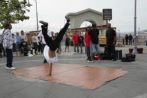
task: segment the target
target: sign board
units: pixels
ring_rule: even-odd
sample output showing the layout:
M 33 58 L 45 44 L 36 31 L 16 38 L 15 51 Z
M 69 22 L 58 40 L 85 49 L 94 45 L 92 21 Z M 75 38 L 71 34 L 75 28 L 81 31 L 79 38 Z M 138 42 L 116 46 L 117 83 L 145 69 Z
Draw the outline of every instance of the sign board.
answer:
M 112 20 L 112 9 L 103 9 L 103 20 Z

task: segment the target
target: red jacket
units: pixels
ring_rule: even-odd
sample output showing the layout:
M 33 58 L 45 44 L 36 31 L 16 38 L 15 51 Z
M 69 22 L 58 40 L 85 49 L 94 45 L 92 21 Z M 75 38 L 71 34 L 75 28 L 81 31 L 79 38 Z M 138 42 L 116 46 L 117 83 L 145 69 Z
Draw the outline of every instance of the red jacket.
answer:
M 84 40 L 85 46 L 86 47 L 90 47 L 91 41 L 90 34 L 89 36 L 88 32 L 85 32 Z
M 77 44 L 78 44 L 78 39 L 79 37 L 77 33 L 74 33 L 72 37 L 72 40 L 74 45 Z

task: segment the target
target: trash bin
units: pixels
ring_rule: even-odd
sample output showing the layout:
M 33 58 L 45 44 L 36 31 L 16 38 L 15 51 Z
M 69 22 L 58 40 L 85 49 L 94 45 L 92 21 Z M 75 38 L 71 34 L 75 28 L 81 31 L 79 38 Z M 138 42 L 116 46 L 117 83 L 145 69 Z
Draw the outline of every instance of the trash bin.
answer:
M 143 48 L 137 48 L 137 53 L 142 54 L 143 52 Z

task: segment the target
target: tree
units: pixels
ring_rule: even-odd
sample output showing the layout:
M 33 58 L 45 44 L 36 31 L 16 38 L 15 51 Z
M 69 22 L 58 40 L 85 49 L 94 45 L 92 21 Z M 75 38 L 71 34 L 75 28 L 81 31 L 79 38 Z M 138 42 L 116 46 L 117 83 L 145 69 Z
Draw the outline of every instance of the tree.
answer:
M 8 22 L 11 23 L 17 23 L 19 21 L 23 21 L 30 18 L 28 17 L 30 16 L 26 16 L 25 13 L 31 11 L 28 9 L 31 5 L 25 0 L 20 0 L 22 1 L 18 0 L 0 0 L 0 28 L 3 28 L 4 24 Z

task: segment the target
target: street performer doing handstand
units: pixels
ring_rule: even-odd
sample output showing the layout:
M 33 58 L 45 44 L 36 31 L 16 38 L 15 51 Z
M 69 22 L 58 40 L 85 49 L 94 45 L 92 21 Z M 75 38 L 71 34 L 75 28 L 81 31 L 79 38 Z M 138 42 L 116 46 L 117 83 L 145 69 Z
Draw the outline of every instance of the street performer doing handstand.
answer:
M 70 19 L 68 18 L 66 18 L 67 21 L 63 28 L 61 29 L 59 33 L 55 39 L 52 39 L 49 35 L 48 37 L 47 31 L 48 33 L 48 23 L 43 21 L 40 21 L 40 23 L 44 25 L 41 26 L 42 30 L 42 33 L 44 37 L 46 44 L 45 48 L 44 49 L 43 54 L 48 63 L 49 63 L 50 67 L 49 75 L 51 76 L 52 72 L 52 64 L 58 61 L 57 56 L 57 52 L 56 51 L 60 44 L 62 39 L 63 39 L 63 37 L 68 28 L 70 24 L 69 21 L 70 23 Z

